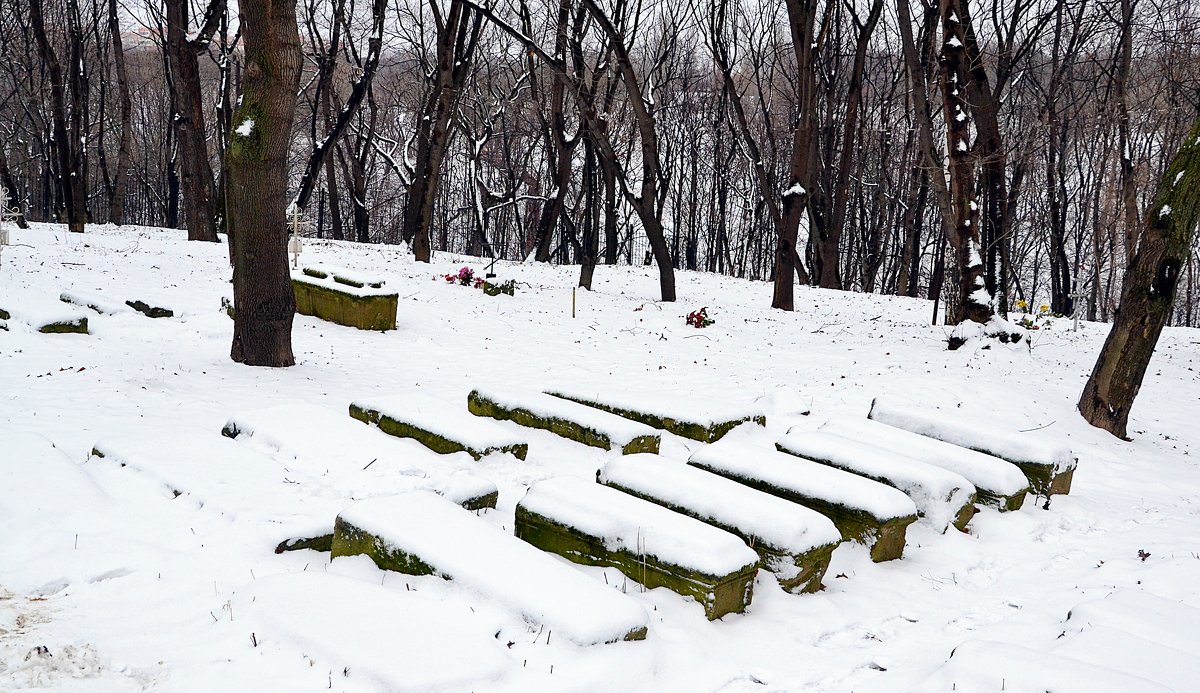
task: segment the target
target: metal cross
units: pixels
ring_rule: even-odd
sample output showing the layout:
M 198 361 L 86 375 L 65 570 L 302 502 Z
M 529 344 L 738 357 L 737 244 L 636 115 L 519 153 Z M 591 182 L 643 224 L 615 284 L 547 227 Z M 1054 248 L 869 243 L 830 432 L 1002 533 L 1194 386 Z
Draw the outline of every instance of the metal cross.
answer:
M 1078 331 L 1079 327 L 1079 320 L 1080 304 L 1083 299 L 1087 298 L 1087 294 L 1083 292 L 1082 288 L 1079 283 L 1079 277 L 1076 273 L 1074 280 L 1075 291 L 1068 295 L 1073 300 L 1073 331 Z
M 298 205 L 293 204 L 291 209 L 292 213 L 292 233 L 288 243 L 288 252 L 291 253 L 293 261 L 293 269 L 298 269 L 298 259 L 302 249 L 302 244 L 300 235 L 301 217 L 302 213 Z
M 11 238 L 10 233 L 6 226 L 9 222 L 14 222 L 22 215 L 18 207 L 9 207 L 10 200 L 8 194 L 7 188 L 0 186 L 0 253 L 2 253 L 3 247 L 11 244 Z

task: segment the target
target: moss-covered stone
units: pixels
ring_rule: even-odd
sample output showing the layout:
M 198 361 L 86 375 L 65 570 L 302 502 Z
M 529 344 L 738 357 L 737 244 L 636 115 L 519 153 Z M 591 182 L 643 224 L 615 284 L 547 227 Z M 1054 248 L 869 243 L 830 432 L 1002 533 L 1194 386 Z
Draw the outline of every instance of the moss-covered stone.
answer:
M 146 315 L 151 318 L 169 318 L 174 317 L 174 310 L 160 306 L 156 306 L 140 300 L 128 300 L 124 303 L 134 309 Z
M 416 556 L 405 552 L 389 544 L 378 537 L 346 521 L 340 516 L 336 519 L 331 544 L 331 557 L 358 555 L 367 555 L 381 569 L 415 575 L 428 575 L 437 573 L 434 568 Z
M 1031 463 L 1023 461 L 1009 460 L 1023 472 L 1029 481 L 1033 493 L 1040 496 L 1061 495 L 1069 494 L 1073 479 L 1075 467 L 1056 473 L 1052 465 Z
M 872 561 L 879 562 L 901 558 L 905 544 L 907 526 L 918 520 L 915 514 L 896 518 L 880 519 L 862 510 L 831 502 L 825 499 L 803 495 L 793 490 L 781 488 L 761 480 L 734 475 L 723 469 L 692 461 L 690 464 L 733 480 L 750 487 L 810 508 L 829 518 L 841 533 L 844 540 L 857 542 L 868 545 Z
M 737 426 L 747 422 L 754 422 L 761 426 L 766 426 L 766 420 L 764 415 L 749 416 L 718 422 L 706 426 L 694 422 L 684 421 L 594 401 L 576 395 L 550 390 L 546 393 L 601 410 L 691 439 L 703 442 L 715 442 Z
M 294 279 L 292 280 L 298 314 L 313 316 L 339 324 L 367 330 L 378 330 L 383 331 L 396 329 L 396 318 L 398 297 L 395 293 L 361 296 L 341 291 L 333 287 Z
M 586 445 L 606 449 L 620 449 L 623 454 L 647 453 L 657 453 L 659 449 L 660 437 L 656 435 L 650 436 L 638 436 L 621 447 L 613 442 L 608 435 L 578 423 L 555 417 L 544 417 L 521 407 L 509 408 L 489 399 L 477 391 L 472 391 L 468 397 L 468 410 L 473 414 L 503 420 L 508 420 L 523 426 L 542 429 Z
M 274 553 L 279 554 L 288 551 L 302 550 L 309 549 L 322 552 L 331 552 L 333 539 L 333 534 L 327 534 L 314 537 L 300 537 L 288 539 L 278 544 Z
M 664 587 L 679 594 L 692 597 L 702 605 L 709 620 L 715 620 L 729 613 L 742 613 L 750 603 L 757 564 L 737 573 L 721 576 L 711 575 L 665 562 L 648 555 L 638 555 L 625 550 L 610 550 L 605 547 L 603 538 L 591 536 L 553 521 L 518 504 L 516 511 L 515 534 L 520 538 L 541 549 L 558 554 L 576 563 L 615 568 L 647 588 Z
M 440 454 L 450 454 L 458 452 L 466 452 L 478 461 L 488 454 L 509 452 L 519 459 L 525 460 L 528 452 L 528 444 L 475 449 L 465 443 L 421 428 L 414 423 L 402 421 L 373 409 L 362 407 L 352 403 L 349 409 L 350 416 L 361 421 L 378 426 L 381 431 L 397 437 L 414 439 L 426 447 Z
M 984 505 L 995 508 L 1001 512 L 1009 512 L 1018 510 L 1022 507 L 1027 494 L 1027 490 L 1023 490 L 1016 494 L 1010 495 L 1002 495 L 985 491 L 977 487 L 977 502 Z
M 829 566 L 833 551 L 839 544 L 835 543 L 815 547 L 810 551 L 795 553 L 765 543 L 758 537 L 747 534 L 736 527 L 718 521 L 684 506 L 642 493 L 608 480 L 603 479 L 600 483 L 667 508 L 675 512 L 689 516 L 738 536 L 759 554 L 761 567 L 776 574 L 782 587 L 791 593 L 811 593 L 823 589 L 822 580 Z
M 228 297 L 221 297 L 221 310 L 231 319 L 235 319 L 236 314 L 233 300 Z
M 11 319 L 10 313 L 0 307 L 0 319 L 7 320 Z
M 88 334 L 88 318 L 81 316 L 71 320 L 49 323 L 41 326 L 38 331 L 42 333 L 53 334 L 71 333 L 72 334 Z

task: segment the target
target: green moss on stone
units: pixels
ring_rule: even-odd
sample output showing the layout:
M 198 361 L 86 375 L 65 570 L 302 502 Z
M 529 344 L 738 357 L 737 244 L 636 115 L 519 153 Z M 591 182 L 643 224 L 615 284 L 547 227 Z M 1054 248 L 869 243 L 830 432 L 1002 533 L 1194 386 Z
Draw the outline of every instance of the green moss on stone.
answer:
M 288 539 L 278 544 L 274 553 L 279 554 L 288 551 L 302 550 L 307 549 L 324 552 L 330 552 L 332 548 L 333 534 L 327 534 L 314 537 L 301 537 Z
M 0 319 L 7 320 L 11 319 L 10 313 L 0 307 Z
M 524 444 L 476 449 L 469 446 L 464 443 L 421 428 L 411 423 L 402 421 L 372 409 L 360 407 L 351 403 L 349 411 L 351 417 L 370 424 L 378 426 L 380 430 L 393 436 L 413 439 L 435 452 L 442 454 L 450 454 L 458 452 L 466 452 L 478 461 L 488 454 L 508 452 L 525 461 L 528 451 L 528 445 Z
M 88 334 L 88 319 L 85 317 L 80 317 L 73 320 L 49 323 L 40 327 L 38 332 L 50 334 L 61 334 L 65 333 L 78 334 Z
M 591 536 L 530 511 L 518 504 L 516 511 L 515 533 L 518 537 L 541 549 L 558 554 L 576 563 L 615 568 L 647 588 L 664 587 L 679 594 L 692 597 L 702 605 L 709 620 L 715 620 L 729 613 L 742 613 L 750 603 L 757 564 L 753 564 L 728 575 L 711 575 L 665 562 L 649 555 L 638 555 L 626 550 L 611 550 L 605 547 L 603 538 Z
M 692 509 L 666 500 L 642 493 L 610 481 L 599 482 L 633 496 L 655 503 L 678 513 L 689 516 L 738 536 L 760 555 L 760 566 L 777 574 L 782 588 L 793 593 L 810 593 L 822 589 L 822 579 L 828 568 L 833 551 L 839 544 L 833 543 L 816 547 L 809 551 L 796 554 L 764 542 L 760 537 L 748 534 L 733 526 L 716 520 Z
M 879 562 L 901 558 L 904 549 L 907 526 L 917 520 L 916 514 L 885 520 L 878 518 L 860 509 L 848 507 L 819 498 L 802 495 L 790 489 L 785 489 L 757 479 L 740 477 L 720 468 L 715 468 L 696 462 L 688 462 L 693 466 L 712 472 L 756 489 L 807 507 L 829 518 L 841 533 L 844 540 L 858 542 L 868 546 L 873 560 Z
M 336 519 L 331 545 L 331 557 L 358 555 L 365 555 L 371 558 L 379 568 L 414 575 L 427 575 L 436 573 L 435 568 L 414 555 L 405 552 L 391 545 L 382 539 L 346 521 L 340 516 Z
M 714 423 L 708 426 L 704 426 L 697 423 L 679 420 L 597 402 L 584 398 L 551 390 L 546 393 L 601 410 L 688 438 L 703 442 L 713 442 L 718 440 L 738 425 L 751 421 L 762 426 L 766 425 L 765 415 L 751 416 Z
M 495 509 L 498 499 L 498 490 L 478 496 L 466 499 L 461 502 L 461 506 L 467 510 L 474 511 L 486 509 Z
M 1063 495 L 1069 494 L 1073 479 L 1074 467 L 1063 472 L 1056 474 L 1052 465 L 1032 463 L 1024 461 L 1009 460 L 1023 472 L 1030 483 L 1031 489 L 1038 496 Z
M 560 436 L 589 446 L 607 449 L 618 449 L 615 444 L 606 434 L 574 422 L 554 417 L 544 417 L 521 407 L 508 408 L 485 397 L 477 391 L 472 391 L 468 397 L 468 410 L 473 414 L 503 420 L 508 420 L 523 426 L 546 430 Z M 620 448 L 623 454 L 632 454 L 644 452 L 658 453 L 661 438 L 655 435 L 637 437 Z
M 151 318 L 169 318 L 174 317 L 174 313 L 172 309 L 152 305 L 140 300 L 128 300 L 124 303 L 127 305 Z
M 1022 507 L 1027 494 L 1027 490 L 1023 490 L 1018 493 L 1011 495 L 1002 495 L 989 492 L 977 487 L 977 502 L 984 505 L 995 508 L 1001 512 L 1007 512 L 1019 510 Z
M 386 331 L 396 329 L 396 319 L 398 296 L 393 294 L 358 296 L 330 287 L 293 279 L 293 286 L 298 314 L 313 316 L 336 323 L 361 329 Z

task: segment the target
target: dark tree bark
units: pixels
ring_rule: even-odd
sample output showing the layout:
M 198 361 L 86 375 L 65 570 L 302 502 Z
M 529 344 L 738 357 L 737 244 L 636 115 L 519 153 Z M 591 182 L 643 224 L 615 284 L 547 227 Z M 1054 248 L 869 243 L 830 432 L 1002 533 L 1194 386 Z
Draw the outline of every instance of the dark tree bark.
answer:
M 124 223 L 127 186 L 130 169 L 132 138 L 132 102 L 127 73 L 119 19 L 117 11 L 117 0 L 108 0 L 108 28 L 112 47 L 119 107 L 119 115 L 121 127 L 118 146 L 118 155 L 110 200 L 109 223 L 120 225 Z
M 240 3 L 240 25 L 244 40 L 246 65 L 240 105 L 234 115 L 234 131 L 227 156 L 229 220 L 234 264 L 233 279 L 236 310 L 231 356 L 235 362 L 261 366 L 289 366 L 295 363 L 290 337 L 295 308 L 287 255 L 287 161 L 301 69 L 301 52 L 294 0 L 266 0 Z
M 1200 210 L 1200 120 L 1198 118 L 1163 176 L 1153 203 L 1148 212 L 1137 252 L 1126 274 L 1120 303 L 1111 329 L 1079 401 L 1078 408 L 1087 422 L 1125 439 L 1129 413 L 1140 388 L 1162 329 L 1170 319 L 1180 274 L 1188 258 Z
M 225 0 L 209 0 L 200 32 L 189 40 L 189 0 L 166 0 L 166 20 L 164 50 L 167 62 L 175 112 L 172 122 L 177 146 L 181 189 L 183 196 L 185 221 L 189 240 L 214 242 L 218 240 L 215 185 L 206 137 L 205 113 L 198 55 L 205 51 L 226 10 Z

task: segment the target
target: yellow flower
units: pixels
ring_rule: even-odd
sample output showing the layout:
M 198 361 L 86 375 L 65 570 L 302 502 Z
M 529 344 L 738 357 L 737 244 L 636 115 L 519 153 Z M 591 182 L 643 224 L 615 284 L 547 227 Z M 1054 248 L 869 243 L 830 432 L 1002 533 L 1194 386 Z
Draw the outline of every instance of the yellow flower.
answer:
M 1028 306 L 1028 303 L 1023 299 L 1018 299 L 1016 303 L 1016 307 L 1021 310 L 1025 310 Z
M 1046 304 L 1042 304 L 1043 305 L 1039 306 L 1039 312 L 1045 313 L 1049 311 L 1050 307 L 1050 306 Z

